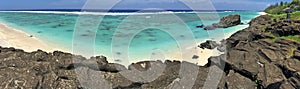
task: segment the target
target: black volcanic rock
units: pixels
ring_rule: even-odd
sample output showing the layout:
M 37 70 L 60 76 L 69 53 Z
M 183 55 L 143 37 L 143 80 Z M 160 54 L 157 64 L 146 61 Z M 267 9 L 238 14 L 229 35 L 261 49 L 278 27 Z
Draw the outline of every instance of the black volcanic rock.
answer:
M 257 87 L 255 86 L 252 85 L 253 83 L 254 82 L 249 79 L 245 77 L 238 73 L 233 72 L 235 71 L 230 71 L 228 75 L 226 76 L 228 76 L 226 84 L 227 84 L 228 89 L 254 89 Z
M 204 27 L 204 30 L 214 30 L 216 28 L 226 28 L 242 24 L 241 20 L 241 16 L 239 15 L 228 15 L 230 16 L 226 16 L 222 18 L 221 18 L 219 23 L 215 23 L 211 25 L 213 26 L 208 26 Z
M 196 28 L 203 28 L 205 26 L 203 25 L 200 25 L 196 26 Z
M 202 43 L 197 47 L 199 47 L 203 49 L 207 48 L 208 49 L 213 49 L 217 47 L 218 46 L 220 45 L 215 41 L 209 40 L 205 41 L 207 42 Z
M 135 63 L 129 66 L 129 69 L 122 65 L 113 63 L 107 63 L 106 57 L 102 56 L 92 57 L 89 60 L 81 56 L 78 56 L 67 53 L 56 51 L 53 53 L 48 53 L 41 51 L 41 50 L 29 53 L 17 49 L 11 48 L 0 48 L 0 88 L 20 88 L 33 89 L 31 88 L 44 89 L 58 88 L 67 89 L 79 89 L 86 88 L 92 84 L 83 83 L 81 86 L 76 70 L 86 70 L 87 72 L 85 76 L 83 76 L 83 80 L 90 80 L 88 76 L 93 79 L 101 78 L 105 79 L 107 84 L 112 86 L 112 88 L 121 89 L 126 88 L 124 89 L 156 88 L 164 88 L 168 87 L 177 86 L 177 84 L 173 81 L 180 79 L 179 72 L 182 62 L 191 66 L 198 67 L 194 64 L 185 62 L 173 61 L 165 61 L 164 63 L 160 61 L 148 61 Z M 132 81 L 125 77 L 122 73 L 124 72 L 141 71 L 145 71 L 157 66 L 157 64 L 165 65 L 165 68 L 159 67 L 164 70 L 160 76 L 152 81 Z M 208 72 L 209 67 L 199 67 L 200 74 L 198 74 L 199 78 L 197 83 L 194 84 L 194 87 L 199 88 L 203 85 L 205 81 L 203 81 Z
M 295 80 L 300 69 L 295 67 L 300 65 L 299 63 L 300 61 L 298 57 L 297 58 L 298 49 L 300 46 L 300 42 L 295 41 L 288 39 L 283 39 L 271 40 L 283 36 L 293 36 L 297 34 L 298 29 L 291 29 L 285 30 L 285 26 L 289 28 L 296 28 L 300 25 L 289 25 L 282 21 L 272 22 L 272 18 L 267 16 L 260 16 L 250 21 L 250 27 L 236 33 L 226 40 L 227 42 L 227 56 L 226 63 L 230 66 L 231 70 L 233 70 L 238 73 L 254 81 L 261 80 L 264 88 L 268 88 L 289 87 L 293 86 L 293 88 L 298 88 L 296 87 L 300 85 Z M 239 82 L 246 82 L 244 81 L 240 81 L 236 80 Z M 252 77 L 256 75 L 258 77 Z M 295 82 L 293 82 L 289 80 L 293 80 Z
M 221 28 L 225 28 L 234 26 L 242 24 L 241 23 L 240 15 L 230 15 L 222 18 L 221 19 L 219 23 L 213 24 L 214 27 Z
M 199 45 L 198 46 L 199 48 L 206 49 L 204 48 L 209 49 L 213 49 L 218 48 L 216 49 L 220 52 L 225 52 L 226 51 L 226 47 L 227 43 L 226 45 L 226 40 L 222 39 L 224 40 L 221 40 L 219 44 L 215 41 L 211 40 L 207 40 L 206 42 L 202 43 Z M 197 59 L 198 57 L 199 56 L 195 55 L 194 54 L 193 59 Z
M 295 35 L 299 35 L 300 33 L 300 28 L 299 24 L 298 26 L 294 26 L 292 25 L 297 25 L 297 23 L 289 24 L 291 23 L 273 23 L 272 26 L 268 27 L 270 29 L 265 30 L 277 36 L 282 36 Z

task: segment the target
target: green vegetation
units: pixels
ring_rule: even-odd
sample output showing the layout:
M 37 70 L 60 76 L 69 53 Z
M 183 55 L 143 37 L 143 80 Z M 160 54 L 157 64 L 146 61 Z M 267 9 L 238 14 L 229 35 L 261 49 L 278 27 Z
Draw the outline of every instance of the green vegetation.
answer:
M 286 5 L 282 5 L 282 6 L 277 3 L 277 4 L 269 6 L 269 7 L 265 9 L 265 12 L 271 14 L 280 14 L 284 13 L 283 10 L 288 7 L 290 6 Z
M 298 48 L 294 47 L 288 50 L 288 54 L 289 56 L 293 56 L 295 50 L 298 50 L 296 49 Z
M 269 14 L 267 15 L 271 16 L 275 19 L 279 20 L 281 18 L 286 18 L 286 14 Z M 291 18 L 294 19 L 300 20 L 300 12 L 295 12 L 291 13 Z
M 289 3 L 290 2 L 282 2 L 282 1 L 279 3 L 274 4 L 276 5 L 272 5 L 267 8 L 266 8 L 264 12 L 271 14 L 282 14 L 285 12 L 283 10 L 286 8 L 290 7 L 291 8 L 295 11 L 300 11 L 300 0 L 293 0 L 293 1 Z
M 293 41 L 300 42 L 300 37 L 298 36 L 286 36 L 282 38 L 286 39 L 293 40 Z
M 300 20 L 300 12 L 296 12 L 291 14 L 291 18 L 295 19 Z
M 272 5 L 267 8 L 266 8 L 264 12 L 269 13 L 267 14 L 271 16 L 275 19 L 279 20 L 281 18 L 286 18 L 286 14 L 284 10 L 284 9 L 289 7 L 295 11 L 292 13 L 291 14 L 291 18 L 293 19 L 300 20 L 300 0 L 294 0 L 291 2 L 282 2 L 282 1 L 279 3 L 274 4 L 276 5 Z
M 273 39 L 270 39 L 275 42 L 276 41 L 280 39 L 284 39 L 293 41 L 298 42 L 300 42 L 300 36 L 284 36 L 280 37 L 277 37 Z M 286 51 L 288 51 L 288 55 L 291 56 L 293 55 L 295 50 L 297 50 L 297 47 L 294 47 L 288 50 Z
M 290 8 L 294 10 L 290 15 L 291 19 L 298 20 L 300 20 L 300 0 L 292 0 L 292 2 L 283 2 L 277 3 L 274 5 L 269 6 L 265 11 L 270 16 L 273 18 L 273 21 L 281 21 L 279 22 L 283 21 L 283 19 L 287 17 L 287 15 L 284 10 L 285 9 L 289 7 Z M 291 40 L 296 42 L 300 42 L 300 36 L 299 35 L 295 36 L 285 36 L 277 37 L 270 40 L 275 41 L 281 39 Z M 292 26 L 296 26 L 299 24 L 291 23 L 288 25 Z M 267 25 L 266 27 L 263 27 L 262 30 L 266 29 Z M 266 34 L 272 35 L 272 33 L 268 33 Z
M 290 5 L 290 8 L 291 6 L 294 10 L 299 11 L 300 11 L 300 0 L 293 0 Z
M 272 5 L 265 9 L 265 12 L 271 14 L 283 14 L 284 13 L 284 9 L 289 7 L 293 9 L 295 11 L 300 11 L 300 0 L 293 0 L 293 1 L 289 3 L 290 2 L 282 2 L 282 1 L 279 3 L 274 4 L 276 5 Z
M 299 42 L 300 42 L 300 36 L 284 36 L 280 37 L 277 37 L 271 40 L 275 41 L 281 39 L 285 39 L 294 41 Z

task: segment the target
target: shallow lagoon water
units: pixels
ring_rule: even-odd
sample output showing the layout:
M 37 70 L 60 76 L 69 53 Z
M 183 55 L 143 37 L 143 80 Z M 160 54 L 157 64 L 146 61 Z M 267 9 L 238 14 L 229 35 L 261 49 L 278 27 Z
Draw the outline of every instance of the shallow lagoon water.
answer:
M 224 32 L 225 35 L 229 35 L 248 26 L 247 23 L 254 17 L 258 16 L 259 12 L 242 11 L 244 12 L 218 12 L 219 17 L 223 17 L 232 14 L 237 14 L 241 15 L 242 22 L 246 24 L 223 29 L 219 29 L 208 32 L 202 29 L 204 28 L 196 28 L 196 26 L 201 25 L 209 25 L 218 22 L 220 18 L 216 19 L 202 19 L 201 21 L 197 15 L 205 17 L 206 16 L 208 17 L 214 13 L 198 12 L 197 14 L 193 13 L 170 13 L 166 14 L 156 13 L 141 14 L 131 15 L 123 13 L 113 13 L 106 15 L 97 15 L 103 18 L 101 22 L 98 26 L 96 31 L 88 29 L 92 29 L 95 24 L 97 20 L 91 20 L 94 16 L 90 14 L 92 18 L 83 19 L 84 22 L 77 22 L 78 20 L 79 14 L 72 13 L 68 12 L 56 13 L 49 12 L 45 13 L 35 12 L 0 12 L 0 20 L 13 27 L 17 29 L 21 30 L 38 38 L 49 44 L 58 46 L 64 49 L 72 51 L 72 46 L 84 46 L 88 40 L 95 39 L 95 55 L 103 55 L 109 57 L 116 55 L 124 55 L 122 51 L 126 47 L 128 47 L 128 54 L 130 57 L 130 61 L 139 61 L 153 57 L 161 54 L 154 54 L 153 51 L 158 50 L 162 53 L 166 53 L 165 57 L 173 55 L 166 55 L 169 53 L 180 54 L 180 50 L 177 44 L 179 38 L 189 37 L 189 34 L 179 34 L 183 32 L 190 31 L 195 39 L 197 43 L 205 41 L 207 39 L 217 39 L 217 37 L 210 36 L 209 32 Z M 132 40 L 121 40 L 117 42 L 115 42 L 119 44 L 112 44 L 113 37 L 120 38 L 126 38 L 132 35 L 134 35 Z M 179 21 L 170 19 L 166 20 L 166 18 L 169 18 L 174 15 L 180 19 L 184 24 Z M 173 35 L 164 30 L 174 31 L 178 32 L 178 37 L 171 36 Z M 129 34 L 131 33 L 135 33 L 137 29 L 141 29 L 141 27 L 149 27 L 147 28 L 142 28 L 142 30 L 136 34 Z M 74 36 L 78 37 L 79 42 L 74 43 L 73 38 Z M 116 51 L 112 52 L 112 48 L 117 48 L 120 52 Z M 75 26 L 77 26 L 77 34 L 74 34 Z M 184 40 L 195 40 L 193 39 L 181 39 Z M 125 43 L 130 41 L 130 45 Z M 127 19 L 129 18 L 135 18 L 133 19 Z M 112 59 L 109 61 L 114 61 Z M 81 52 L 84 54 L 84 51 Z M 205 21 L 205 23 L 201 22 Z M 186 27 L 187 29 L 183 28 Z M 120 59 L 113 59 L 116 60 Z

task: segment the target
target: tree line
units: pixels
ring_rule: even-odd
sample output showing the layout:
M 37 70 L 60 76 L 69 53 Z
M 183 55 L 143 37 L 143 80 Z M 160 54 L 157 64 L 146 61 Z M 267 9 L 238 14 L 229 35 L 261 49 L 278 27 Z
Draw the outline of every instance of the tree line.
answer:
M 283 11 L 284 9 L 289 7 L 293 9 L 295 11 L 300 11 L 300 0 L 292 0 L 292 2 L 284 2 L 282 1 L 273 5 L 271 5 L 264 10 L 264 12 L 271 14 L 281 14 L 285 12 Z

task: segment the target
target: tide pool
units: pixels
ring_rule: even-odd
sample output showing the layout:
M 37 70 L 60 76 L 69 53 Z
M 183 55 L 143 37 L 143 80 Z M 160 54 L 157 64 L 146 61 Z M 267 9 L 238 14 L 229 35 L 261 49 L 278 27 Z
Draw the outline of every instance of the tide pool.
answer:
M 35 11 L 29 12 L 16 11 L 14 12 L 0 12 L 0 20 L 10 26 L 23 31 L 40 39 L 49 44 L 58 46 L 71 51 L 74 46 L 84 46 L 90 42 L 86 40 L 95 39 L 95 55 L 103 55 L 111 58 L 114 55 L 124 55 L 123 51 L 127 51 L 125 48 L 128 47 L 128 56 L 130 56 L 130 61 L 139 61 L 153 57 L 155 58 L 153 51 L 158 51 L 163 54 L 164 52 L 166 58 L 172 58 L 170 54 L 180 54 L 180 50 L 178 47 L 178 38 L 181 40 L 194 40 L 194 39 L 184 39 L 184 37 L 194 37 L 197 43 L 205 41 L 207 39 L 219 39 L 218 37 L 209 35 L 212 33 L 220 32 L 228 36 L 239 30 L 247 27 L 250 20 L 259 15 L 259 12 L 246 11 L 234 12 L 217 12 L 220 18 L 226 16 L 233 14 L 239 14 L 244 24 L 233 27 L 222 29 L 218 29 L 211 31 L 207 31 L 202 28 L 196 28 L 196 26 L 203 25 L 207 26 L 213 23 L 217 23 L 220 19 L 210 19 L 208 18 L 214 13 L 201 12 L 177 13 L 144 13 L 140 14 L 122 13 L 111 13 L 85 14 L 88 18 L 81 19 L 80 23 L 77 18 L 81 16 L 75 12 L 33 12 Z M 114 37 L 127 39 L 130 35 L 135 35 L 131 40 L 114 40 L 117 42 L 113 42 Z M 96 22 L 99 21 L 100 23 L 97 28 L 97 31 L 91 30 Z M 176 35 L 173 36 L 165 30 L 174 31 Z M 96 16 L 103 18 L 102 21 L 93 19 Z M 172 18 L 172 16 L 178 17 L 181 21 Z M 78 37 L 77 42 L 74 43 L 74 37 Z M 109 61 L 122 60 L 117 58 L 116 59 L 112 59 Z M 112 51 L 113 47 L 120 51 Z M 192 35 L 184 34 L 191 31 Z M 139 29 L 143 29 L 139 32 L 135 32 Z M 203 18 L 201 19 L 197 16 L 203 16 Z M 138 34 L 130 34 L 134 32 Z M 73 33 L 76 29 L 76 34 Z M 191 47 L 196 45 L 191 44 Z M 84 56 L 84 49 L 82 53 Z M 208 19 L 204 19 L 206 16 Z M 130 41 L 129 44 L 126 42 Z M 125 35 L 121 33 L 126 33 Z M 111 44 L 116 43 L 118 44 Z

